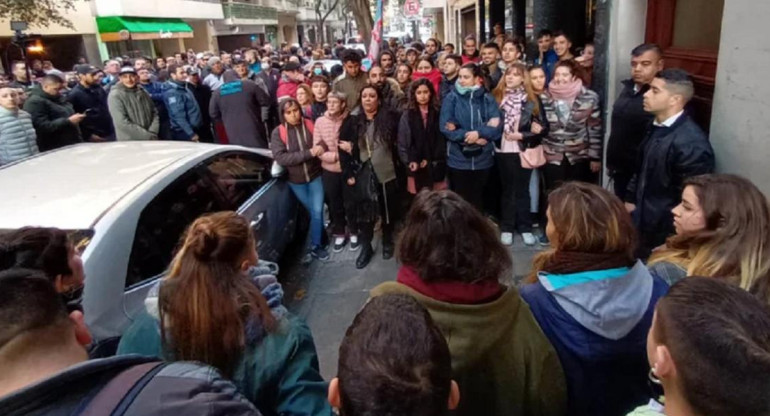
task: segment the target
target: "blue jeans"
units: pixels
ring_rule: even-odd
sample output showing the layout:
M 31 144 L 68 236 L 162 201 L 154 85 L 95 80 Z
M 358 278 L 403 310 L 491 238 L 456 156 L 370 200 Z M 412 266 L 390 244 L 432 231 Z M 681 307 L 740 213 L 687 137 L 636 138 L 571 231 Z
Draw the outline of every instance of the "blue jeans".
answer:
M 321 175 L 309 183 L 301 184 L 289 183 L 290 188 L 303 206 L 309 211 L 311 219 L 310 226 L 310 234 L 312 246 L 315 247 L 321 246 L 323 229 L 323 215 L 324 193 L 323 185 Z

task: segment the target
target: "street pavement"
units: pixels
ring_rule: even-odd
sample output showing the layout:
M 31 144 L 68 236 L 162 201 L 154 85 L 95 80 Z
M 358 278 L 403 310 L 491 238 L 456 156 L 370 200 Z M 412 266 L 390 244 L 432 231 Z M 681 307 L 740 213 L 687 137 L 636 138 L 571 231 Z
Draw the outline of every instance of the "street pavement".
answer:
M 326 262 L 315 261 L 309 266 L 302 265 L 297 261 L 286 262 L 281 273 L 281 279 L 285 292 L 285 302 L 293 313 L 305 319 L 312 332 L 318 353 L 322 375 L 327 381 L 336 375 L 339 345 L 354 317 L 369 297 L 369 290 L 386 281 L 395 280 L 399 266 L 394 258 L 386 261 L 382 259 L 379 241 L 375 241 L 375 255 L 366 269 L 356 270 L 355 262 L 359 252 L 350 252 L 347 247 L 340 253 L 330 252 L 331 259 Z M 512 249 L 514 269 L 505 284 L 516 284 L 529 272 L 532 258 L 540 249 L 525 246 L 517 234 Z

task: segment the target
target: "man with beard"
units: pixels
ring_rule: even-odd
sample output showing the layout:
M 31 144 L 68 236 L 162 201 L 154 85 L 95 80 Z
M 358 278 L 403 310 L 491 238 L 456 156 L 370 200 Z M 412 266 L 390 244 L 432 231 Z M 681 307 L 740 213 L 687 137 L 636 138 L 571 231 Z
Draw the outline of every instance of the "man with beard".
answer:
M 79 78 L 79 83 L 69 92 L 67 99 L 72 105 L 75 112 L 87 115 L 80 124 L 81 134 L 85 141 L 94 142 L 115 141 L 115 132 L 108 108 L 107 101 L 107 93 L 99 84 L 97 75 L 102 71 L 89 64 L 75 66 L 75 70 Z
M 396 112 L 400 113 L 403 109 L 406 103 L 405 93 L 401 89 L 396 81 L 386 76 L 382 67 L 375 64 L 368 73 L 368 80 L 369 84 L 379 89 L 381 93 L 383 107 Z

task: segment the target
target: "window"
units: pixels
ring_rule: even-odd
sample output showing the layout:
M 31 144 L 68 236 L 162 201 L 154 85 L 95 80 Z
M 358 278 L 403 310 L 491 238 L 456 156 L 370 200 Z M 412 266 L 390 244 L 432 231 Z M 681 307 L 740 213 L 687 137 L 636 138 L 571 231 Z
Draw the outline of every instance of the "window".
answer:
M 125 286 L 129 287 L 159 275 L 168 267 L 180 238 L 189 224 L 204 213 L 219 211 L 226 209 L 222 204 L 218 189 L 208 180 L 198 174 L 196 170 L 191 170 L 173 182 L 153 199 L 145 208 L 140 215 L 129 260 Z
M 209 178 L 215 184 L 222 194 L 224 206 L 229 210 L 237 211 L 241 206 L 264 186 L 271 178 L 271 172 L 272 160 L 266 157 L 244 152 L 233 152 L 221 155 L 203 164 L 202 169 L 203 174 Z
M 125 287 L 132 286 L 159 275 L 169 266 L 184 231 L 195 219 L 207 213 L 228 210 L 237 210 L 271 179 L 270 173 L 272 162 L 271 158 L 244 152 L 230 152 L 218 155 L 202 163 L 173 182 L 154 198 L 144 209 L 139 219 L 129 260 Z

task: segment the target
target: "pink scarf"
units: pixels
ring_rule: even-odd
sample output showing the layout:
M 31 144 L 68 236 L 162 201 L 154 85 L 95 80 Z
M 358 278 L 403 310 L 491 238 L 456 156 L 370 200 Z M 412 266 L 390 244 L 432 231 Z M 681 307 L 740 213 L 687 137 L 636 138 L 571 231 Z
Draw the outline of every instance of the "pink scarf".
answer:
M 549 93 L 553 99 L 567 102 L 570 107 L 571 107 L 575 100 L 582 90 L 583 84 L 581 79 L 575 77 L 575 80 L 565 85 L 560 84 L 556 84 L 555 80 L 552 80 L 549 85 Z

